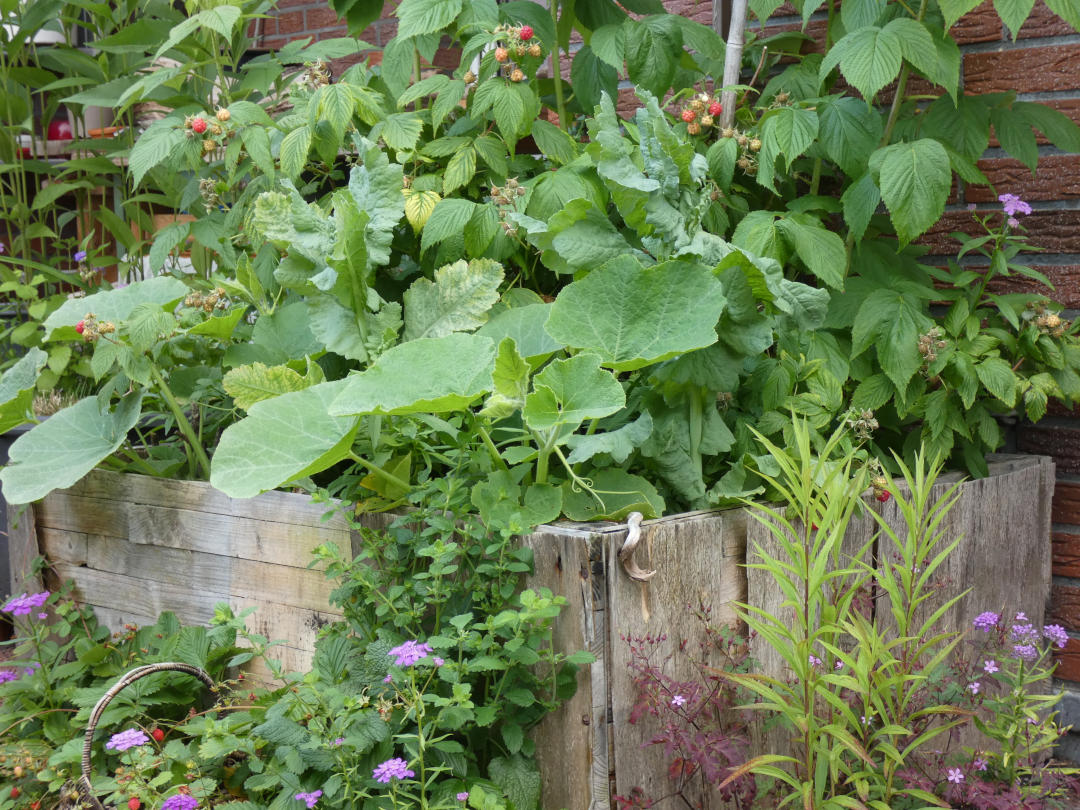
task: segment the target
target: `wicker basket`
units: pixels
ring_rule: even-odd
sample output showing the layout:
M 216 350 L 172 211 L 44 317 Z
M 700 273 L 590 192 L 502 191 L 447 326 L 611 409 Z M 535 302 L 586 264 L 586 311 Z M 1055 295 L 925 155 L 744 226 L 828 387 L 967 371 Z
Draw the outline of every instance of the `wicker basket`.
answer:
M 201 669 L 187 664 L 175 662 L 163 662 L 139 667 L 130 671 L 123 676 L 101 697 L 92 710 L 84 739 L 81 766 L 81 774 L 75 782 L 66 785 L 62 793 L 64 798 L 59 807 L 63 810 L 75 810 L 79 808 L 89 810 L 107 810 L 104 804 L 94 795 L 91 780 L 91 754 L 94 735 L 102 714 L 107 706 L 118 693 L 136 681 L 157 672 L 172 671 L 186 673 L 201 680 L 212 692 L 217 692 L 217 686 L 209 675 Z

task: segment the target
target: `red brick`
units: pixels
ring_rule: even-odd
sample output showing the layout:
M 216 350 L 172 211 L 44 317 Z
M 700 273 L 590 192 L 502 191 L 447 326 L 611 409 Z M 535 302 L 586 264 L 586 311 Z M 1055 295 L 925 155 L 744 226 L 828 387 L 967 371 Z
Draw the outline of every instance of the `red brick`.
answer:
M 1054 286 L 1054 290 L 1047 290 L 1045 286 L 1034 280 L 1018 275 L 1013 275 L 1007 278 L 997 278 L 990 283 L 989 288 L 992 292 L 999 293 L 1019 292 L 1044 294 L 1064 307 L 1072 309 L 1080 308 L 1080 265 L 1058 265 L 1048 266 L 1032 264 L 1032 268 L 1048 277 Z M 1080 411 L 1076 415 L 1080 418 Z
M 260 44 L 262 48 L 269 50 L 279 50 L 285 46 L 290 41 L 291 37 L 281 36 L 275 36 L 271 37 L 265 37 Z
M 807 24 L 804 32 L 811 40 L 802 44 L 801 53 L 823 53 L 828 25 L 826 20 L 815 20 Z M 765 36 L 772 36 L 780 33 L 803 30 L 801 23 L 794 23 L 783 25 L 769 25 L 765 30 Z
M 1080 124 L 1080 99 L 1070 98 L 1063 99 L 1054 99 L 1037 102 L 1061 112 L 1070 118 L 1076 123 Z M 1037 143 L 1044 145 L 1050 142 L 1040 131 L 1036 130 L 1036 139 Z M 989 144 L 992 147 L 999 147 L 1000 144 L 996 137 L 996 133 L 992 132 Z
M 978 165 L 994 188 L 980 185 L 968 187 L 966 198 L 969 202 L 995 202 L 998 193 L 1011 192 L 1027 200 L 1041 200 L 1072 199 L 1080 197 L 1080 155 L 1044 155 L 1039 158 L 1036 177 L 1032 177 L 1031 171 L 1019 161 L 1012 158 L 999 158 L 979 160 Z
M 1075 681 L 1080 681 L 1080 640 L 1074 639 L 1069 639 L 1064 649 L 1054 650 L 1054 658 L 1058 665 L 1055 676 L 1064 680 Z
M 1069 630 L 1075 631 L 1080 630 L 1080 587 L 1064 585 L 1052 585 L 1047 614 L 1047 623 L 1057 623 Z
M 309 31 L 325 28 L 337 27 L 346 28 L 346 24 L 331 8 L 306 9 L 306 24 Z
M 1070 25 L 1052 12 L 1041 0 L 1037 1 L 1030 16 L 1021 27 L 1018 38 L 1029 38 L 1067 35 L 1075 32 Z
M 277 16 L 278 28 L 278 33 L 284 35 L 289 35 L 303 33 L 306 29 L 303 11 L 288 11 Z
M 1057 523 L 1080 525 L 1080 484 L 1061 481 L 1057 481 L 1055 488 L 1052 504 L 1052 522 Z
M 1080 577 L 1080 534 L 1053 532 L 1052 537 L 1052 573 L 1057 576 L 1074 577 Z
M 1080 253 L 1080 211 L 1064 210 L 1060 211 L 1038 211 L 1023 218 L 1029 242 L 1051 253 Z M 967 211 L 952 211 L 946 213 L 918 242 L 929 246 L 932 255 L 948 255 L 956 252 L 960 245 L 948 235 L 954 231 L 969 231 L 973 233 L 978 227 Z
M 665 0 L 664 5 L 668 12 L 686 17 L 704 25 L 711 27 L 712 23 L 713 7 L 713 0 Z
M 1058 473 L 1080 473 L 1080 431 L 1062 427 L 1044 427 L 1028 425 L 1023 425 L 1017 429 L 1017 448 L 1023 452 L 1051 456 L 1056 464 Z
M 312 0 L 278 0 L 277 4 L 277 9 L 286 9 L 308 7 L 313 5 Z
M 1019 77 L 1023 77 L 1023 89 L 1027 92 L 1042 92 L 1080 89 L 1080 44 L 1010 50 L 1000 52 L 968 53 L 964 55 L 964 91 L 970 94 L 1005 92 L 1016 89 Z
M 994 10 L 992 0 L 985 2 L 960 18 L 949 31 L 959 44 L 966 44 L 1000 40 L 1002 35 L 1002 26 L 999 18 Z

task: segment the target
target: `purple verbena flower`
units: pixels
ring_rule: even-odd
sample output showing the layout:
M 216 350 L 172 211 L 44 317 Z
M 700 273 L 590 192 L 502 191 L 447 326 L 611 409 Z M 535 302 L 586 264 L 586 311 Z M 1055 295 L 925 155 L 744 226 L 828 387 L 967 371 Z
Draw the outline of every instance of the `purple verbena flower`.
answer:
M 198 806 L 198 801 L 192 796 L 185 794 L 177 794 L 166 799 L 159 810 L 195 810 Z
M 1068 641 L 1068 635 L 1064 628 L 1056 624 L 1044 626 L 1042 635 L 1060 648 L 1064 648 Z
M 838 659 L 835 663 L 834 670 L 839 671 L 843 669 L 845 665 L 844 665 L 843 661 L 839 660 Z
M 0 255 L 4 254 L 6 251 L 6 247 L 4 243 L 0 242 Z
M 984 661 L 984 671 L 988 674 L 992 674 L 998 672 L 999 668 L 994 659 Z
M 373 772 L 373 776 L 376 781 L 385 784 L 390 783 L 392 779 L 400 779 L 410 778 L 415 776 L 415 772 L 407 768 L 407 763 L 404 759 L 398 758 L 392 758 L 377 766 Z
M 429 644 L 415 640 L 408 640 L 389 651 L 388 655 L 393 656 L 395 665 L 405 667 L 411 666 L 431 653 L 433 649 Z
M 948 781 L 957 784 L 959 784 L 964 781 L 964 775 L 960 768 L 948 768 L 947 775 Z
M 1009 227 L 1014 229 L 1020 227 L 1020 222 L 1017 218 L 1013 217 L 1008 217 L 1006 221 Z
M 822 660 L 811 653 L 808 657 L 808 661 L 811 666 L 817 667 L 822 665 Z
M 315 807 L 318 800 L 322 795 L 321 789 L 308 793 L 299 793 L 294 796 L 294 799 L 304 802 L 308 810 L 310 810 Z
M 78 250 L 73 256 L 74 261 L 79 262 L 84 262 L 87 258 L 87 252 L 83 250 Z
M 111 736 L 110 740 L 106 743 L 105 748 L 109 750 L 114 750 L 118 752 L 123 752 L 131 748 L 147 744 L 149 742 L 149 738 L 143 731 L 133 728 L 118 733 Z
M 974 620 L 973 624 L 975 628 L 984 632 L 988 632 L 995 627 L 999 620 L 999 614 L 987 611 L 979 614 Z
M 688 702 L 685 696 L 676 694 L 671 701 L 671 705 L 675 707 L 680 707 L 684 706 Z
M 332 745 L 337 746 L 341 746 L 345 741 L 345 737 L 338 737 L 332 741 Z
M 975 203 L 969 203 L 966 207 L 969 212 L 972 212 L 976 211 L 977 207 Z
M 442 658 L 437 656 L 433 658 L 433 662 L 434 666 L 439 667 L 443 666 L 445 664 L 445 660 Z
M 457 793 L 455 798 L 459 801 L 463 802 L 467 800 L 470 794 L 466 791 L 461 792 Z
M 1012 217 L 1019 213 L 1025 215 L 1031 214 L 1032 210 L 1030 205 L 1018 196 L 1013 194 L 1003 194 L 998 197 L 999 201 L 1003 204 L 1003 208 L 1006 215 Z
M 37 614 L 37 618 L 40 620 L 44 620 L 48 618 L 48 613 L 46 612 L 41 612 Z
M 0 670 L 0 684 L 16 680 L 18 676 L 15 670 L 11 669 Z
M 1038 657 L 1038 651 L 1034 645 L 1030 644 L 1016 644 L 1013 648 L 1014 655 L 1019 658 L 1025 661 L 1031 661 Z
M 969 684 L 968 689 L 974 694 L 979 694 L 981 687 L 980 682 L 976 681 Z
M 987 771 L 987 760 L 981 757 L 977 757 L 973 762 L 973 768 L 978 771 Z
M 20 596 L 11 598 L 0 610 L 11 613 L 16 616 L 27 615 L 34 609 L 43 606 L 50 595 L 51 592 L 45 591 L 40 593 L 29 595 L 25 592 Z
M 1024 612 L 1018 612 L 1015 617 L 1014 622 L 1024 623 L 1029 622 L 1028 618 Z
M 383 682 L 388 684 L 392 683 L 393 679 L 392 675 L 388 673 L 383 679 Z

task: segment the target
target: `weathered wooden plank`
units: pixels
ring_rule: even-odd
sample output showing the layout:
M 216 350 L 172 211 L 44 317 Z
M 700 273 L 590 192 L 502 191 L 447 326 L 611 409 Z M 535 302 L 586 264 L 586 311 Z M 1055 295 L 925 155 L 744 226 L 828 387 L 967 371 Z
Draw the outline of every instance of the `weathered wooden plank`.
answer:
M 149 578 L 159 582 L 205 591 L 216 594 L 249 598 L 257 601 L 316 610 L 329 610 L 329 596 L 335 585 L 322 572 L 252 560 L 204 553 L 185 549 L 137 544 L 116 538 L 96 537 L 91 539 L 86 554 L 87 566 L 92 569 L 140 578 Z
M 26 592 L 40 592 L 44 587 L 40 574 L 33 573 L 33 560 L 40 556 L 33 509 L 27 508 L 18 509 L 10 505 L 6 511 L 7 521 L 5 529 L 7 537 L 8 567 L 11 578 L 10 582 L 0 584 L 10 594 L 20 594 Z
M 608 575 L 611 652 L 610 689 L 614 736 L 615 789 L 619 795 L 628 795 L 635 786 L 654 798 L 669 794 L 672 784 L 667 777 L 668 760 L 661 746 L 645 745 L 659 729 L 648 716 L 639 724 L 630 724 L 630 714 L 637 698 L 628 667 L 631 660 L 629 640 L 648 636 L 661 637 L 654 660 L 659 663 L 675 652 L 681 641 L 686 640 L 685 649 L 698 654 L 706 640 L 705 625 L 693 619 L 693 612 L 702 606 L 710 608 L 714 626 L 736 620 L 731 602 L 746 600 L 746 580 L 740 565 L 745 556 L 746 514 L 742 509 L 672 517 L 644 523 L 636 557 L 639 567 L 658 572 L 649 582 L 635 582 L 613 564 Z M 679 681 L 697 680 L 696 671 L 688 655 L 673 655 L 665 674 Z M 683 791 L 691 806 L 709 808 L 709 791 L 694 783 Z M 615 560 L 626 529 L 608 534 L 608 560 Z M 722 666 L 721 656 L 706 643 L 703 664 Z
M 307 527 L 265 519 L 277 516 L 269 509 L 263 513 L 263 519 L 233 518 L 215 513 L 114 501 L 56 492 L 35 507 L 38 525 L 47 528 L 127 539 L 133 543 L 156 547 L 187 549 L 228 557 L 270 561 L 282 565 L 305 569 L 312 558 L 312 550 L 320 544 L 333 542 L 346 549 L 351 542 L 349 531 L 325 527 Z
M 267 515 L 273 515 L 275 521 L 303 526 L 348 530 L 348 524 L 343 515 L 336 513 L 328 522 L 322 518 L 328 509 L 323 505 L 314 504 L 308 495 L 273 491 L 248 499 L 232 498 L 201 481 L 184 481 L 100 470 L 95 470 L 65 492 L 71 494 L 129 503 L 171 507 L 238 517 L 265 519 Z
M 145 616 L 155 616 L 165 610 L 171 610 L 184 623 L 206 623 L 213 617 L 215 604 L 226 601 L 233 610 L 238 612 L 248 607 L 256 607 L 255 612 L 247 620 L 248 629 L 272 640 L 284 640 L 288 645 L 303 649 L 313 649 L 319 629 L 341 616 L 328 610 L 309 610 L 245 597 L 231 596 L 160 582 L 150 579 L 111 573 L 57 562 L 53 567 L 60 580 L 71 579 L 75 582 L 75 597 L 82 602 Z
M 604 603 L 596 599 L 596 591 L 603 592 L 604 564 L 604 543 L 599 533 L 543 526 L 521 541 L 534 552 L 535 573 L 527 579 L 527 586 L 534 589 L 546 588 L 568 600 L 553 628 L 553 647 L 564 654 L 587 648 L 596 656 L 596 663 L 578 671 L 578 691 L 558 712 L 548 715 L 531 735 L 536 744 L 536 755 L 542 777 L 542 806 L 572 810 L 606 810 L 610 805 L 610 764 L 606 672 L 608 653 Z
M 89 535 L 85 533 L 54 529 L 38 525 L 37 530 L 40 552 L 51 561 L 58 561 L 71 563 L 77 565 L 85 565 L 87 560 L 87 547 Z

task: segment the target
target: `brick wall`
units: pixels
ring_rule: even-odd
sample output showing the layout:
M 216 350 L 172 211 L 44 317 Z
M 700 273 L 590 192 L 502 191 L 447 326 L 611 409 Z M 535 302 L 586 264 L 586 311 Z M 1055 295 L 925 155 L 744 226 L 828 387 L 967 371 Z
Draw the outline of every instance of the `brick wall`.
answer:
M 962 81 L 965 91 L 978 93 L 1017 90 L 1019 99 L 1045 102 L 1080 122 L 1080 38 L 1039 1 L 1015 43 L 1009 38 L 988 1 L 958 21 L 953 32 L 964 54 Z M 1013 192 L 1031 202 L 1034 212 L 1024 220 L 1031 239 L 1045 251 L 1031 256 L 1030 261 L 1056 283 L 1058 299 L 1067 307 L 1066 317 L 1080 316 L 1080 156 L 1064 155 L 1040 139 L 1039 173 L 1034 178 L 1020 163 L 1004 154 L 993 140 L 979 166 L 1000 192 Z M 1074 637 L 1059 657 L 1061 677 L 1080 686 L 1080 408 L 1072 411 L 1057 407 L 1037 426 L 1019 425 L 1014 439 L 1019 450 L 1053 456 L 1057 465 L 1058 481 L 1053 508 L 1053 583 L 1049 618 L 1064 625 Z M 316 0 L 281 0 L 279 13 L 265 22 L 261 45 L 276 48 L 291 39 L 308 35 L 318 39 L 344 35 L 344 26 L 326 6 Z M 971 226 L 967 203 L 997 207 L 993 195 L 988 189 L 958 188 L 941 222 L 924 239 L 932 255 L 943 259 L 955 254 L 956 244 L 948 234 Z M 711 25 L 714 12 L 712 0 L 668 0 L 669 10 Z M 375 47 L 384 46 L 397 28 L 392 15 L 395 3 L 388 3 L 383 17 L 361 36 Z M 772 20 L 767 33 L 798 28 L 801 21 L 790 6 L 784 6 Z M 823 32 L 824 13 L 817 14 L 807 28 L 810 35 Z M 620 106 L 632 105 L 632 93 L 624 86 Z

